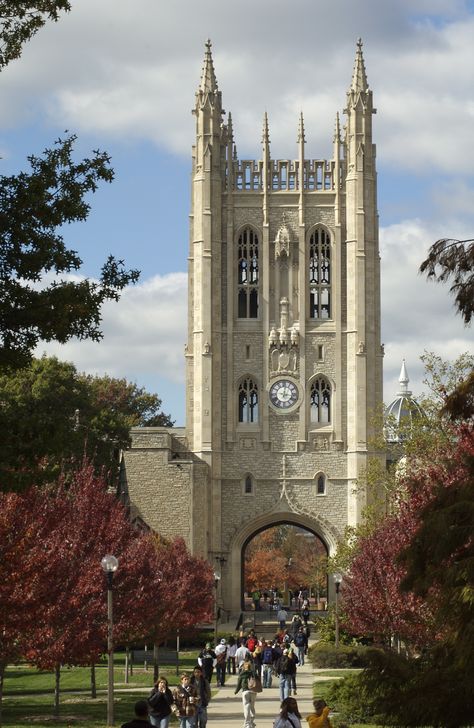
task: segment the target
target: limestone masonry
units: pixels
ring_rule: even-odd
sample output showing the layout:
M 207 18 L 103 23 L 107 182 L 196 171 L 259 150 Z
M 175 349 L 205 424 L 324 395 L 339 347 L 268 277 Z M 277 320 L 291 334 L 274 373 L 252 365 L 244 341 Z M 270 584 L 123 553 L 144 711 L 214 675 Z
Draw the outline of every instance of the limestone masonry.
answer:
M 186 428 L 134 428 L 132 447 L 124 455 L 122 495 L 130 503 L 132 515 L 167 537 L 183 536 L 192 552 L 216 564 L 216 558 L 227 559 L 222 569 L 221 606 L 233 613 L 240 610 L 242 591 L 242 559 L 246 543 L 260 530 L 283 521 L 304 527 L 318 535 L 331 555 L 347 524 L 357 525 L 366 499 L 363 489 L 354 487 L 367 468 L 372 417 L 381 404 L 383 348 L 380 339 L 380 273 L 376 195 L 375 146 L 372 142 L 373 105 L 359 40 L 345 111 L 347 125 L 342 129 L 336 115 L 332 160 L 306 160 L 304 120 L 300 115 L 296 160 L 276 160 L 271 157 L 268 118 L 264 116 L 261 160 L 241 160 L 237 157 L 231 114 L 224 117 L 209 42 L 195 104 L 196 140 L 193 149 L 189 257 L 188 338 L 186 348 Z

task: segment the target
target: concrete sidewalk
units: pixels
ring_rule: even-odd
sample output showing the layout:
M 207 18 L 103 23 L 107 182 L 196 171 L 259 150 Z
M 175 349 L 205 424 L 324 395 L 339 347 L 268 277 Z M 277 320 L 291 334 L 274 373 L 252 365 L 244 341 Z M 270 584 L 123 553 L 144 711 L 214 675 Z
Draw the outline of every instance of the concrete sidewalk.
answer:
M 241 692 L 234 696 L 234 692 L 237 682 L 237 677 L 232 675 L 226 677 L 226 685 L 218 690 L 211 700 L 208 709 L 208 725 L 223 728 L 233 728 L 242 727 L 244 722 L 243 716 Z M 256 700 L 256 722 L 257 728 L 272 728 L 274 720 L 278 715 L 280 707 L 279 688 L 279 678 L 274 676 L 272 687 L 258 694 Z M 299 710 L 302 716 L 302 726 L 306 725 L 305 717 L 313 710 L 313 685 L 314 679 L 312 665 L 306 661 L 304 666 L 298 667 L 296 679 L 297 685 L 297 694 L 295 698 L 298 703 Z M 210 687 L 215 690 L 215 683 Z

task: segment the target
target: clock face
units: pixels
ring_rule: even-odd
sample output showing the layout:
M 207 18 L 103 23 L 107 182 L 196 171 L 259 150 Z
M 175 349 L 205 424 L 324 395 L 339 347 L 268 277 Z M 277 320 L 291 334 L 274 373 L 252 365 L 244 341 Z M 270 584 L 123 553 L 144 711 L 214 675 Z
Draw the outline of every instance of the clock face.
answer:
M 298 401 L 299 394 L 297 386 L 289 380 L 281 379 L 273 383 L 269 391 L 270 402 L 277 408 L 283 410 L 290 408 Z

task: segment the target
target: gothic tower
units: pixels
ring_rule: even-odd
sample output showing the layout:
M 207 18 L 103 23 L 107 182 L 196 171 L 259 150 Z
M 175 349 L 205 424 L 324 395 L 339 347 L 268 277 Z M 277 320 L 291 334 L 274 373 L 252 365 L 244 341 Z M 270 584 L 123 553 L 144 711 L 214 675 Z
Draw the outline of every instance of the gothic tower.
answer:
M 375 155 L 372 133 L 373 105 L 359 40 L 345 111 L 347 121 L 342 133 L 338 114 L 335 123 L 332 160 L 306 160 L 304 117 L 299 117 L 295 160 L 275 159 L 271 155 L 269 121 L 264 115 L 261 160 L 238 159 L 231 116 L 223 111 L 209 41 L 195 102 L 196 140 L 193 150 L 189 254 L 188 338 L 186 347 L 187 407 L 185 431 L 135 431 L 133 444 L 125 459 L 128 496 L 138 515 L 166 535 L 183 534 L 193 551 L 223 563 L 220 600 L 225 608 L 235 612 L 240 606 L 242 587 L 241 572 L 244 547 L 256 532 L 282 521 L 313 530 L 332 554 L 347 524 L 358 524 L 365 501 L 364 490 L 358 487 L 370 456 L 371 418 L 382 401 L 382 349 L 380 339 L 380 280 Z M 184 515 L 173 517 L 182 502 Z M 161 519 L 152 515 L 160 508 Z

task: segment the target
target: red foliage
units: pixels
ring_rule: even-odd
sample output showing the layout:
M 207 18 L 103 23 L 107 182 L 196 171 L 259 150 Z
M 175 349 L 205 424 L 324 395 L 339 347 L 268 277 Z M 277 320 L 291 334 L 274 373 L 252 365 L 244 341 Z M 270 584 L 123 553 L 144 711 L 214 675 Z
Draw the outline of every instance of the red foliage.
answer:
M 159 643 L 168 637 L 175 634 L 178 629 L 184 632 L 198 624 L 212 621 L 214 612 L 214 578 L 212 568 L 206 560 L 190 555 L 183 539 L 178 538 L 170 542 L 155 537 L 158 565 L 159 591 L 154 606 L 155 613 L 149 630 L 154 642 Z
M 357 550 L 342 588 L 342 597 L 347 620 L 347 627 L 354 633 L 372 636 L 378 639 L 385 639 L 397 634 L 401 639 L 418 648 L 433 642 L 433 638 L 440 637 L 440 627 L 435 627 L 439 587 L 433 578 L 421 596 L 402 586 L 408 571 L 400 558 L 414 542 L 421 528 L 425 511 L 433 499 L 437 488 L 451 488 L 466 478 L 465 455 L 473 450 L 473 437 L 466 438 L 465 428 L 457 428 L 451 446 L 439 453 L 439 458 L 428 463 L 420 461 L 408 465 L 403 484 L 405 496 L 398 505 L 396 512 L 385 517 L 372 535 L 360 539 Z M 449 569 L 449 561 L 442 562 L 438 559 L 441 569 Z

